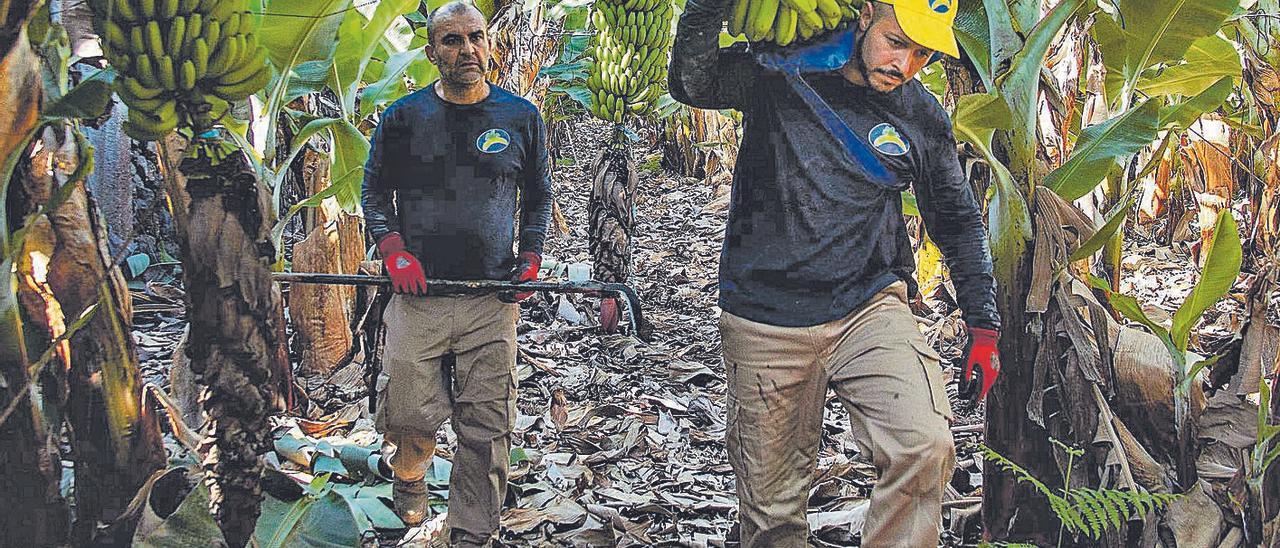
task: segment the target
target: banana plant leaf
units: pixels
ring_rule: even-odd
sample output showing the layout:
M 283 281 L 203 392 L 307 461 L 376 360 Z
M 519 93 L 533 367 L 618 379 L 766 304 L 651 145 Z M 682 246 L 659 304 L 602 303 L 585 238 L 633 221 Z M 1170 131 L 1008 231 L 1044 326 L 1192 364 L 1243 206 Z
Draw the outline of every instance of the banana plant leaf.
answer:
M 1151 144 L 1157 137 L 1161 100 L 1153 98 L 1121 115 L 1087 128 L 1082 133 L 1067 161 L 1048 175 L 1044 184 L 1068 201 L 1074 200 L 1090 192 L 1107 174 L 1118 160 L 1122 161 Z
M 1166 95 L 1195 96 L 1203 92 L 1224 77 L 1240 78 L 1242 71 L 1240 56 L 1231 42 L 1216 35 L 1209 35 L 1193 42 L 1181 62 L 1161 69 L 1149 69 L 1137 83 L 1136 89 L 1149 96 Z

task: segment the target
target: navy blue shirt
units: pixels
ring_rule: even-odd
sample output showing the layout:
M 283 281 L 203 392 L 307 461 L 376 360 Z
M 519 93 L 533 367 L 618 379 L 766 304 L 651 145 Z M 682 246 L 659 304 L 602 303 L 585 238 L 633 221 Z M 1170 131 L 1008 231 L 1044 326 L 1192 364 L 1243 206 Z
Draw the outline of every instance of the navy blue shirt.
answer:
M 419 259 L 428 278 L 450 279 L 505 279 L 514 262 L 513 246 L 517 237 L 515 219 L 519 208 L 518 250 L 541 253 L 552 205 L 545 123 L 535 105 L 491 83 L 489 96 L 480 102 L 466 105 L 450 103 L 438 96 L 433 85 L 400 99 L 386 109 L 373 137 L 362 188 L 362 203 L 369 232 L 376 241 L 392 231 L 401 233 L 407 250 Z
M 904 280 L 915 293 L 914 256 L 902 213 L 901 189 L 912 185 L 927 229 L 946 257 L 966 324 L 977 327 L 999 328 L 990 256 L 981 212 L 961 169 L 948 115 L 920 83 L 913 80 L 886 94 L 850 83 L 837 71 L 806 74 L 805 81 L 875 153 L 894 181 L 889 187 L 869 181 L 781 73 L 765 68 L 748 52 L 718 48 L 719 14 L 689 11 L 682 17 L 673 50 L 670 83 L 673 98 L 699 108 L 732 108 L 743 112 L 744 131 L 735 168 L 727 229 L 720 262 L 720 306 L 727 312 L 757 322 L 786 327 L 818 325 L 844 317 L 894 281 Z

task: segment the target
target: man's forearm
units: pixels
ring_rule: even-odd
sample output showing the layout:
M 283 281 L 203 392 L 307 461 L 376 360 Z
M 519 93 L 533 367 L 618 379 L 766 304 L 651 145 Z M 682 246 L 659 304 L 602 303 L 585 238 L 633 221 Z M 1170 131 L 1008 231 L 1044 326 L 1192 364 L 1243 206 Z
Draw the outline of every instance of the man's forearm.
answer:
M 966 323 L 972 327 L 999 329 L 1001 325 L 1000 318 L 995 299 L 995 281 L 993 276 L 991 255 L 982 224 L 978 222 L 974 225 L 965 226 L 959 231 L 939 236 L 936 240 L 946 260 L 956 291 L 956 297 Z
M 545 176 L 540 183 L 530 185 L 525 189 L 522 210 L 520 231 L 519 252 L 531 251 L 541 255 L 551 216 L 552 204 L 551 184 L 549 176 Z

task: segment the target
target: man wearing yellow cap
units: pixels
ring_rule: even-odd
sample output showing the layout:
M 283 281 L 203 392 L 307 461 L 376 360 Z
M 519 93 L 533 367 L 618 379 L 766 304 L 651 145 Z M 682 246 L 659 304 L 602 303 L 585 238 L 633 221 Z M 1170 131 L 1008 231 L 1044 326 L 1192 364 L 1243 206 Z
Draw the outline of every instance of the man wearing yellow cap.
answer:
M 674 98 L 695 107 L 740 110 L 745 120 L 719 271 L 720 327 L 727 385 L 727 451 L 736 476 L 742 547 L 807 547 L 807 503 L 821 437 L 827 390 L 832 389 L 850 415 L 851 429 L 861 452 L 880 472 L 861 533 L 863 547 L 935 547 L 939 543 L 941 496 L 954 468 L 954 446 L 948 423 L 953 414 L 942 380 L 939 356 L 923 337 L 906 301 L 916 290 L 912 248 L 903 217 L 901 191 L 912 187 L 926 228 L 945 255 L 969 336 L 961 392 L 974 401 L 982 399 L 998 374 L 996 352 L 999 324 L 989 250 L 978 204 L 961 168 L 947 113 L 913 76 L 938 53 L 959 56 L 951 26 L 959 0 L 866 0 L 856 24 L 809 44 L 782 49 L 763 44 L 719 48 L 718 38 L 729 0 L 688 0 L 671 53 L 670 88 Z

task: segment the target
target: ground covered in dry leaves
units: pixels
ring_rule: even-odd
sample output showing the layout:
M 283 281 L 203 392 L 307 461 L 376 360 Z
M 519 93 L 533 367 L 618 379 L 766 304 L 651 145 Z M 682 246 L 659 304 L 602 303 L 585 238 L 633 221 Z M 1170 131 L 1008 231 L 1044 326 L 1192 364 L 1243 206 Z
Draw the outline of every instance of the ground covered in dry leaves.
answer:
M 640 143 L 635 147 L 640 176 L 633 282 L 657 331 L 651 344 L 626 335 L 604 335 L 597 330 L 596 300 L 578 296 L 536 295 L 524 304 L 520 327 L 519 396 L 511 485 L 501 540 L 511 546 L 722 546 L 736 537 L 734 481 L 724 450 L 725 400 L 717 324 L 716 268 L 728 205 L 728 186 L 675 177 L 658 169 L 655 153 Z M 383 545 L 430 545 L 439 534 L 439 519 L 402 535 L 397 518 L 388 512 L 390 488 L 377 469 L 378 438 L 366 416 L 358 362 L 327 379 L 308 379 L 305 385 L 314 402 L 306 418 L 280 417 L 275 451 L 267 460 L 298 480 L 331 472 L 329 481 L 369 520 L 353 522 L 380 528 L 376 537 Z M 874 476 L 850 437 L 847 417 L 832 398 L 828 406 L 814 484 L 810 490 L 812 543 L 819 546 L 854 546 Z M 591 158 L 607 128 L 587 122 L 574 131 L 555 176 L 556 195 L 570 232 L 550 237 L 545 256 L 561 263 L 588 262 L 586 208 Z M 1168 319 L 1197 278 L 1184 250 L 1146 244 L 1139 234 L 1125 258 L 1125 291 L 1138 297 L 1156 321 Z M 136 292 L 135 334 L 149 381 L 169 386 L 168 363 L 183 326 L 180 290 L 172 279 L 160 278 Z M 974 461 L 972 443 L 981 437 L 981 413 L 961 411 L 954 426 L 960 461 L 944 506 L 946 545 L 974 544 L 977 537 L 981 461 Z M 950 361 L 960 355 L 962 324 L 946 299 L 929 298 L 915 307 L 929 341 Z M 1215 346 L 1239 327 L 1239 304 L 1229 299 L 1210 312 L 1201 331 L 1205 346 Z M 443 443 L 430 478 L 433 492 L 446 497 L 450 445 Z M 264 517 L 283 503 L 270 497 Z M 446 427 L 440 439 L 454 442 Z M 955 382 L 947 388 L 955 400 Z

